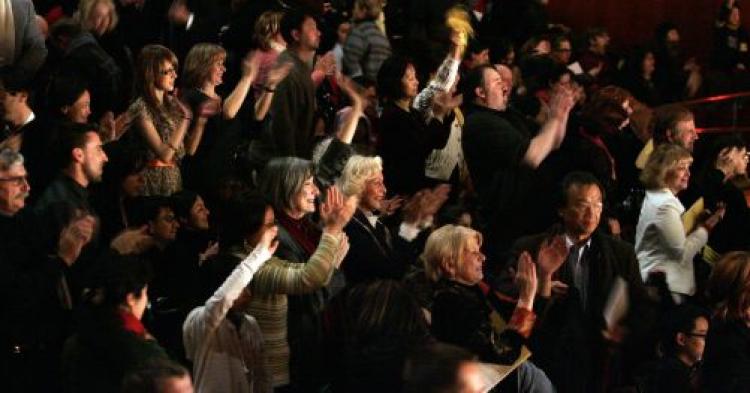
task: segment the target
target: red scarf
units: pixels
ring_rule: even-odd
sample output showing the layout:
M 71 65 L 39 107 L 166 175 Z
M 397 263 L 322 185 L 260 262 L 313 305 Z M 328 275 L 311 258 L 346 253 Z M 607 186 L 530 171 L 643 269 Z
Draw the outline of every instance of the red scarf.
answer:
M 321 237 L 321 231 L 311 223 L 307 217 L 304 217 L 298 220 L 294 219 L 282 212 L 278 217 L 279 224 L 287 230 L 291 236 L 305 251 L 308 257 L 313 254 L 317 247 Z
M 144 326 L 140 320 L 134 316 L 131 312 L 124 310 L 120 310 L 119 313 L 121 318 L 123 322 L 123 326 L 126 331 L 131 332 L 141 337 L 146 337 L 146 330 Z

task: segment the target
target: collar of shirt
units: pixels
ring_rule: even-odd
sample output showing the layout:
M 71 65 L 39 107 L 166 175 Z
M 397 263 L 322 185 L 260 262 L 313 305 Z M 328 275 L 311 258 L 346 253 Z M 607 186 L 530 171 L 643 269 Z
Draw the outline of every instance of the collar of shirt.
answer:
M 379 218 L 380 217 L 370 212 L 362 210 L 363 213 L 365 217 L 368 221 L 372 227 L 375 227 Z
M 570 251 L 572 247 L 577 244 L 566 234 L 565 233 L 565 238 L 566 248 Z M 585 248 L 590 248 L 591 242 L 591 237 L 590 237 L 584 242 Z M 576 259 L 578 260 L 580 259 L 581 251 L 584 247 L 580 247 L 578 251 L 578 255 Z
M 28 117 L 26 119 L 22 125 L 23 126 L 24 126 L 28 124 L 34 120 L 35 120 L 35 113 L 32 111 Z

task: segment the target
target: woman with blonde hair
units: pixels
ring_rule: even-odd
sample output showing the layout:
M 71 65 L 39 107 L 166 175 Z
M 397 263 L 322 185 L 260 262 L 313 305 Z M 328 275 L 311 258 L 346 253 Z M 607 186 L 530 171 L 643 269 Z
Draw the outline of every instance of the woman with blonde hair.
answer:
M 705 341 L 703 372 L 703 391 L 720 392 L 730 392 L 745 391 L 750 381 L 750 252 L 730 252 L 722 257 L 714 267 L 709 280 L 707 291 L 708 300 L 714 311 L 710 329 Z
M 723 216 L 724 210 L 719 208 L 692 231 L 687 234 L 680 215 L 686 210 L 676 195 L 688 187 L 692 158 L 690 152 L 681 146 L 670 144 L 663 144 L 653 152 L 642 172 L 640 178 L 646 189 L 646 194 L 642 206 L 636 230 L 635 249 L 639 263 L 642 277 L 645 281 L 653 270 L 665 272 L 668 286 L 677 302 L 682 302 L 695 293 L 696 286 L 693 268 L 693 258 L 707 242 L 709 233 Z
M 481 251 L 482 235 L 473 229 L 454 225 L 444 225 L 429 236 L 422 258 L 426 274 L 435 284 L 434 299 L 431 310 L 431 330 L 434 337 L 443 342 L 460 346 L 478 355 L 480 361 L 507 365 L 515 362 L 521 353 L 523 342 L 530 336 L 535 320 L 533 305 L 537 288 L 536 267 L 529 253 L 524 253 L 519 257 L 516 281 L 519 291 L 518 302 L 500 298 L 482 282 L 485 256 Z M 525 362 L 520 367 L 517 374 L 511 376 L 505 383 L 516 385 L 518 380 L 534 381 L 534 387 L 529 391 L 551 391 L 552 386 L 545 374 L 529 362 Z M 499 318 L 507 322 L 502 329 L 495 321 Z M 540 258 L 551 253 L 540 250 Z M 556 256 L 560 263 L 565 256 L 560 254 Z M 543 247 L 555 247 L 550 244 Z
M 143 175 L 145 182 L 144 195 L 159 195 L 168 196 L 182 189 L 182 179 L 179 166 L 187 151 L 195 151 L 194 140 L 189 140 L 190 145 L 185 145 L 185 137 L 193 115 L 192 111 L 177 98 L 170 94 L 174 92 L 178 63 L 175 54 L 167 48 L 161 45 L 152 44 L 143 48 L 139 57 L 135 84 L 137 97 L 128 110 L 129 116 L 134 119 L 132 125 L 135 129 L 135 133 L 129 132 L 136 145 L 145 151 L 148 162 Z

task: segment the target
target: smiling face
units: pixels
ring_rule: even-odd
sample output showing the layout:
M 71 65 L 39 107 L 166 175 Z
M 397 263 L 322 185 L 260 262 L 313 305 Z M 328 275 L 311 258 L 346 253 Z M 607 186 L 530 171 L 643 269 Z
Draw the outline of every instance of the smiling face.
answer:
M 293 217 L 306 215 L 315 212 L 315 200 L 318 195 L 320 195 L 320 191 L 316 185 L 312 176 L 310 176 L 304 181 L 300 190 L 293 198 L 292 203 L 292 210 L 289 215 Z
M 61 108 L 63 113 L 69 121 L 80 124 L 89 122 L 87 121 L 91 113 L 90 104 L 90 94 L 88 90 L 84 90 L 84 91 L 76 100 L 72 105 Z
M 468 239 L 462 254 L 463 263 L 459 266 L 455 276 L 455 279 L 460 282 L 471 285 L 479 283 L 483 278 L 483 265 L 486 258 L 480 249 L 481 245 L 478 238 L 473 236 Z
M 368 211 L 379 210 L 381 209 L 383 200 L 385 199 L 387 189 L 386 188 L 382 172 L 379 172 L 365 182 L 365 186 L 362 192 L 360 203 L 360 207 L 364 210 Z
M 692 162 L 692 159 L 682 159 L 671 169 L 666 173 L 665 184 L 675 195 L 680 192 L 688 188 L 690 176 L 690 166 Z
M 225 62 L 225 56 L 217 56 L 217 58 L 212 62 L 211 67 L 209 74 L 210 83 L 216 86 L 220 85 L 223 81 L 223 75 L 226 71 Z

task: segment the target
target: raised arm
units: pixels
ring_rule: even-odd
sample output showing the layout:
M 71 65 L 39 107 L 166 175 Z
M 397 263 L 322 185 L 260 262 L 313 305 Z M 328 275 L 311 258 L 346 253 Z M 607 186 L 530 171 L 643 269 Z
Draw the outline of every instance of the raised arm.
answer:
M 278 241 L 275 239 L 278 229 L 274 227 L 265 231 L 259 243 L 255 248 L 232 272 L 224 282 L 206 302 L 202 314 L 204 334 L 208 335 L 218 327 L 236 300 L 241 294 L 256 273 L 271 257 L 278 245 Z
M 236 116 L 245 100 L 250 89 L 259 72 L 260 64 L 260 54 L 254 50 L 248 54 L 243 61 L 242 66 L 242 75 L 236 86 L 224 102 L 222 110 L 225 119 L 232 119 Z
M 256 121 L 262 121 L 268 113 L 278 84 L 287 76 L 293 65 L 291 62 L 285 62 L 277 65 L 271 69 L 267 75 L 265 84 L 262 92 L 255 104 L 254 109 L 254 113 Z
M 540 130 L 536 137 L 531 140 L 528 148 L 523 158 L 523 162 L 532 168 L 537 168 L 546 157 L 554 150 L 559 147 L 564 137 L 568 119 L 568 115 L 574 104 L 573 93 L 566 89 L 560 89 L 552 97 L 550 103 L 550 116 Z
M 333 269 L 338 267 L 348 248 L 348 242 L 342 229 L 350 219 L 356 207 L 356 198 L 345 200 L 336 187 L 329 187 L 326 197 L 326 202 L 322 204 L 320 213 L 324 228 L 319 245 L 314 253 L 306 263 L 296 263 L 288 262 L 275 258 L 260 270 L 251 284 L 252 292 L 259 294 L 296 294 L 309 293 L 326 285 L 331 276 Z
M 456 82 L 461 59 L 462 48 L 460 43 L 456 34 L 452 35 L 452 44 L 448 55 L 438 69 L 435 75 L 428 84 L 415 98 L 413 102 L 412 107 L 420 113 L 425 120 L 429 120 L 433 115 L 431 108 L 435 95 L 441 92 L 448 92 Z

